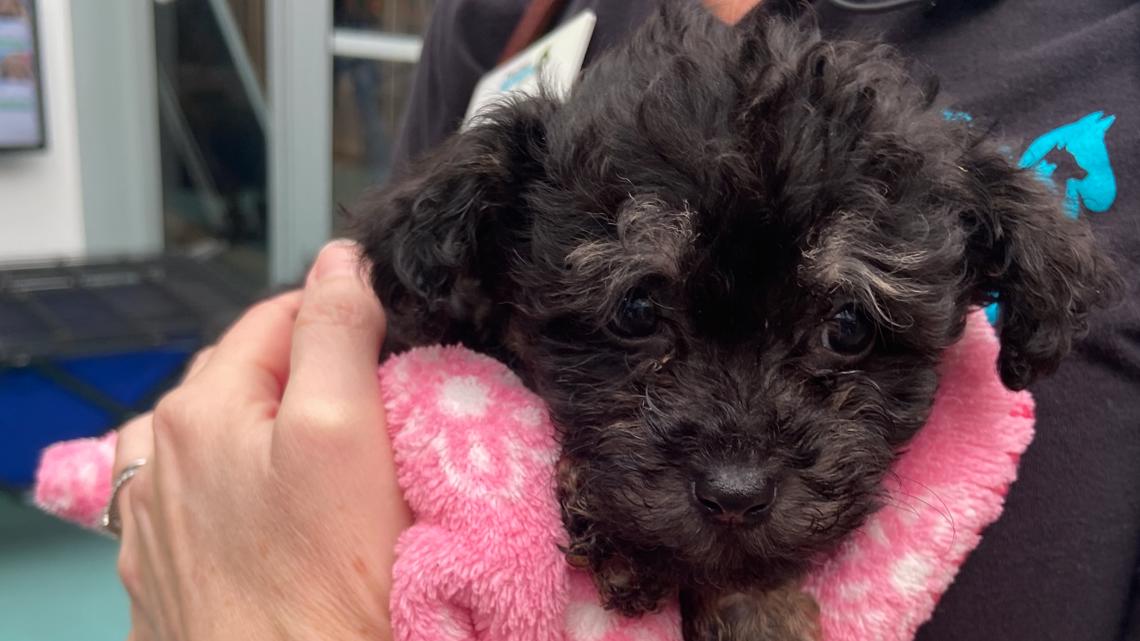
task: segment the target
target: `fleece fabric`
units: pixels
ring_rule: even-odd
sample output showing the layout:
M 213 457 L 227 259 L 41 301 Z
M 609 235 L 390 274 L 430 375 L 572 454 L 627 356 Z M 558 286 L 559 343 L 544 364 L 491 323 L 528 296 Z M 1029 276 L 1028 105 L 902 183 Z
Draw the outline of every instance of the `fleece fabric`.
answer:
M 425 347 L 392 357 L 380 367 L 378 392 L 384 399 L 400 484 L 416 522 L 398 541 L 391 609 L 394 630 L 399 641 L 680 641 L 680 615 L 675 602 L 652 615 L 630 620 L 602 608 L 588 576 L 567 566 L 558 546 L 565 541 L 555 492 L 554 473 L 559 450 L 545 405 L 502 363 L 460 347 Z M 997 341 L 982 312 L 972 314 L 962 340 L 948 351 L 941 367 L 941 384 L 929 421 L 892 468 L 884 507 L 832 554 L 819 559 L 805 586 L 820 604 L 825 641 L 908 641 L 930 614 L 985 528 L 1000 515 L 1006 491 L 1015 478 L 1018 460 L 1033 437 L 1034 407 L 1029 393 L 1005 390 L 996 373 Z M 114 436 L 58 444 L 44 453 L 35 498 L 45 510 L 92 527 L 109 496 Z

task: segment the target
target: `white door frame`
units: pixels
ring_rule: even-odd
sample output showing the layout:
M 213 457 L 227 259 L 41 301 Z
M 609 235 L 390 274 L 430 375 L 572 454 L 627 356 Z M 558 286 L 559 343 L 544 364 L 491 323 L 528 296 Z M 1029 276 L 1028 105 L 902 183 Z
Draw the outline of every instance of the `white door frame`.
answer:
M 298 283 L 321 246 L 329 239 L 332 229 L 331 176 L 332 161 L 331 130 L 331 72 L 330 41 L 332 25 L 332 0 L 267 0 L 269 126 L 267 138 L 269 149 L 269 276 L 272 284 Z
M 270 228 L 270 280 L 275 284 L 298 282 L 322 244 L 329 239 L 333 226 L 332 183 L 332 57 L 338 56 L 408 63 L 417 62 L 422 48 L 422 38 L 410 35 L 350 29 L 332 29 L 332 0 L 266 0 L 269 8 L 269 86 Z
M 85 226 L 88 255 L 137 255 L 163 250 L 159 130 L 159 103 L 153 5 L 154 0 L 71 0 L 79 126 Z M 298 283 L 320 247 L 329 239 L 333 228 L 332 181 L 332 57 L 337 56 L 406 63 L 418 61 L 423 39 L 411 35 L 349 29 L 332 29 L 332 0 L 265 0 L 268 74 L 266 100 L 251 96 L 259 121 L 265 123 L 268 152 L 268 271 L 271 285 Z M 257 88 L 243 50 L 229 43 L 247 91 Z M 227 40 L 241 39 L 224 13 L 219 17 Z M 215 9 L 226 8 L 224 1 L 210 0 Z

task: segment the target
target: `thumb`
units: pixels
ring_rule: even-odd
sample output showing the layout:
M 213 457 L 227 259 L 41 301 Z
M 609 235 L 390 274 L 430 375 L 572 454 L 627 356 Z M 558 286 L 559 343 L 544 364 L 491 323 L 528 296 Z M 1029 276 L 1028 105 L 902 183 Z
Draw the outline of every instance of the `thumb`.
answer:
M 363 411 L 379 403 L 376 379 L 377 362 L 385 330 L 385 318 L 379 303 L 364 276 L 368 266 L 361 259 L 359 245 L 346 241 L 334 241 L 322 249 L 308 277 L 293 333 L 289 374 L 281 409 L 284 415 L 294 402 L 304 403 L 307 407 L 342 408 L 342 412 Z M 369 419 L 373 416 L 352 416 L 357 419 Z

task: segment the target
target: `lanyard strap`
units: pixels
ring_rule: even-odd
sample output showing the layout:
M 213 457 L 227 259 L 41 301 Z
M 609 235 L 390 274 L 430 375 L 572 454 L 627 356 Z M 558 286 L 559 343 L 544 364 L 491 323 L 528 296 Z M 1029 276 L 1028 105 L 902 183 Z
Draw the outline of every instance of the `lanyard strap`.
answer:
M 531 0 L 528 4 L 502 52 L 499 59 L 500 64 L 512 58 L 546 33 L 554 19 L 566 5 L 566 0 Z

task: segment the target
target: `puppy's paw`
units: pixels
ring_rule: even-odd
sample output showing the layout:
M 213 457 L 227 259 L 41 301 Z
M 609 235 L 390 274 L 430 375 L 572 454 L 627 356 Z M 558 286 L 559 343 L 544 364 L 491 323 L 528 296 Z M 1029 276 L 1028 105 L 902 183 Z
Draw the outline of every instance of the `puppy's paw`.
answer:
M 608 609 L 615 610 L 626 616 L 638 616 L 657 610 L 661 602 L 670 594 L 674 592 L 673 586 L 637 570 L 629 560 L 618 557 L 611 557 L 602 563 L 600 567 L 593 569 L 592 576 L 603 604 Z
M 675 588 L 667 582 L 649 577 L 646 573 L 637 571 L 631 561 L 612 554 L 602 557 L 597 552 L 586 549 L 582 542 L 572 542 L 565 552 L 567 563 L 577 569 L 588 571 L 598 591 L 600 600 L 604 607 L 617 611 L 626 616 L 636 616 L 655 611 L 665 597 L 675 592 Z
M 588 498 L 583 491 L 578 467 L 569 457 L 564 457 L 558 464 L 558 492 L 564 525 L 570 539 L 564 550 L 568 565 L 589 572 L 598 591 L 601 602 L 607 609 L 615 610 L 626 616 L 638 616 L 656 610 L 664 598 L 676 592 L 676 584 L 657 574 L 646 564 L 641 564 L 619 553 L 608 538 L 599 533 L 592 517 Z
M 797 584 L 771 589 L 724 592 L 690 589 L 682 592 L 682 612 L 685 641 L 820 641 L 822 637 L 818 606 L 812 597 L 801 590 Z

